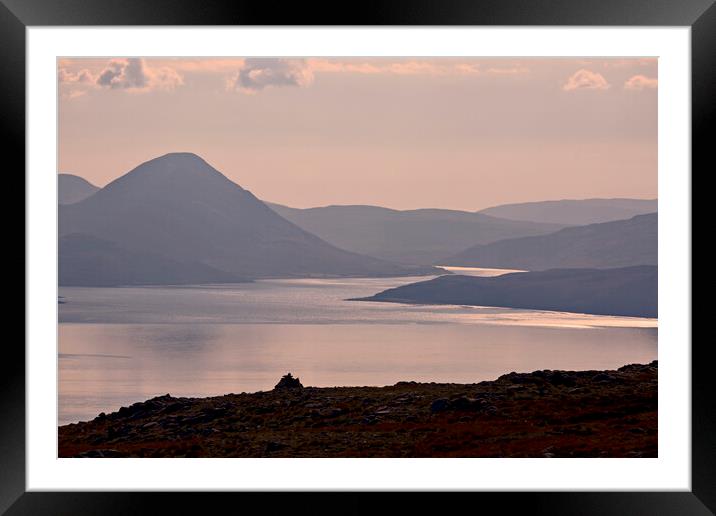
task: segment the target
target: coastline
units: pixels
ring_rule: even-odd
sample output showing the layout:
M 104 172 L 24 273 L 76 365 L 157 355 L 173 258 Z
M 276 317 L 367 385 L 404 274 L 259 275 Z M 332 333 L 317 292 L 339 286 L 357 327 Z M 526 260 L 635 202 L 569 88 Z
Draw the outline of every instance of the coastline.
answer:
M 299 387 L 205 398 L 177 398 L 167 395 L 140 402 L 90 421 L 59 426 L 59 457 L 657 457 L 657 393 L 658 361 L 647 364 L 629 364 L 616 370 L 560 371 L 547 370 L 503 375 L 495 380 L 471 384 L 401 382 L 389 387 Z

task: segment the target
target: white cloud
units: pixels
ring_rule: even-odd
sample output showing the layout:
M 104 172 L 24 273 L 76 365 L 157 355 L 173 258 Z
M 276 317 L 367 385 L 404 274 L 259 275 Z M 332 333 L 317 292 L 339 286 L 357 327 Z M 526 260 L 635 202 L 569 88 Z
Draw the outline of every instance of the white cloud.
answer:
M 58 71 L 58 81 L 61 83 L 73 83 L 90 84 L 96 80 L 89 70 L 83 69 L 78 72 L 71 72 L 64 68 L 60 68 Z
M 310 85 L 313 81 L 313 73 L 305 59 L 254 58 L 247 58 L 236 74 L 229 82 L 229 89 L 242 91 L 246 93 L 254 93 L 269 87 L 296 86 L 302 87 Z
M 656 58 L 629 58 L 625 59 L 608 59 L 604 61 L 603 66 L 606 68 L 619 68 L 638 67 L 655 66 L 658 62 Z
M 611 87 L 610 85 L 600 73 L 591 71 L 586 69 L 580 69 L 571 76 L 570 76 L 562 87 L 563 91 L 572 91 L 582 89 L 605 90 Z
M 529 68 L 522 66 L 491 67 L 482 71 L 479 63 L 463 62 L 456 62 L 452 60 L 446 60 L 442 62 L 434 60 L 428 61 L 413 60 L 409 61 L 388 62 L 377 59 L 366 61 L 346 61 L 322 59 L 310 59 L 308 64 L 312 71 L 318 72 L 337 73 L 341 72 L 365 74 L 425 75 L 512 75 L 528 73 Z
M 140 58 L 128 58 L 124 59 L 112 59 L 96 74 L 87 69 L 73 71 L 68 67 L 68 63 L 61 63 L 58 72 L 58 81 L 61 87 L 63 97 L 73 99 L 81 96 L 94 89 L 113 89 L 139 93 L 157 90 L 172 90 L 183 84 L 183 78 L 174 68 L 165 66 L 156 67 L 148 66 L 145 60 Z
M 60 86 L 60 93 L 63 98 L 74 99 L 83 96 L 90 90 L 95 87 L 96 78 L 89 70 L 83 69 L 76 72 L 71 71 L 61 66 L 58 70 L 58 82 Z
M 524 66 L 515 66 L 513 67 L 504 67 L 506 68 L 492 67 L 487 69 L 485 73 L 489 75 L 519 75 L 529 73 L 529 69 Z
M 658 80 L 655 78 L 650 78 L 643 75 L 635 75 L 628 79 L 624 84 L 624 88 L 630 90 L 635 90 L 654 89 L 658 87 Z
M 112 60 L 104 70 L 99 75 L 96 81 L 97 85 L 114 89 L 145 88 L 148 82 L 148 79 L 144 71 L 144 65 L 142 60 L 137 58 Z
M 100 73 L 95 81 L 98 86 L 113 89 L 122 89 L 144 91 L 159 89 L 170 90 L 183 84 L 183 79 L 175 70 L 169 67 L 152 68 L 147 65 L 143 58 L 128 58 L 126 59 L 113 59 Z

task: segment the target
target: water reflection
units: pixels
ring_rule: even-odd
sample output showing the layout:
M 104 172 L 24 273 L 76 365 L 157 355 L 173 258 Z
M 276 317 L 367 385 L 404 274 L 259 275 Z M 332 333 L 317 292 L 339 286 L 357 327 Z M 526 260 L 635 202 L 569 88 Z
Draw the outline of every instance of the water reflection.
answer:
M 250 284 L 182 287 L 74 288 L 60 288 L 68 302 L 59 306 L 60 323 L 108 323 L 131 324 L 181 323 L 202 324 L 248 323 L 257 324 L 344 324 L 465 323 L 535 326 L 593 327 L 610 326 L 633 327 L 657 327 L 657 319 L 590 315 L 503 308 L 447 305 L 408 305 L 389 303 L 345 301 L 352 298 L 366 297 L 381 291 L 425 278 L 370 278 L 366 279 L 320 279 L 264 280 Z
M 72 325 L 60 325 L 60 423 L 95 417 L 100 411 L 110 411 L 132 402 L 167 393 L 177 396 L 203 396 L 271 389 L 282 374 L 290 370 L 300 376 L 306 385 L 322 386 L 345 385 L 387 385 L 402 380 L 460 382 L 472 382 L 491 379 L 510 371 L 529 371 L 537 369 L 594 369 L 615 368 L 627 363 L 651 361 L 657 357 L 656 329 L 616 328 L 567 329 L 563 328 L 447 324 L 441 325 L 292 325 L 242 324 L 209 326 L 210 331 L 198 332 L 194 325 Z
M 349 279 L 269 280 L 239 285 L 141 288 L 60 288 L 67 302 L 59 306 L 59 424 L 92 418 L 100 412 L 116 411 L 120 406 L 167 393 L 177 396 L 205 396 L 270 389 L 287 370 L 299 375 L 306 386 L 387 385 L 403 380 L 454 382 L 473 382 L 492 379 L 507 372 L 541 369 L 606 369 L 657 358 L 657 320 L 484 307 L 410 305 L 344 301 L 424 278 L 384 278 L 376 279 Z
M 437 266 L 455 274 L 471 276 L 492 277 L 499 276 L 510 273 L 521 272 L 527 272 L 523 270 L 511 269 L 479 268 L 473 267 L 468 267 L 446 266 L 441 265 Z

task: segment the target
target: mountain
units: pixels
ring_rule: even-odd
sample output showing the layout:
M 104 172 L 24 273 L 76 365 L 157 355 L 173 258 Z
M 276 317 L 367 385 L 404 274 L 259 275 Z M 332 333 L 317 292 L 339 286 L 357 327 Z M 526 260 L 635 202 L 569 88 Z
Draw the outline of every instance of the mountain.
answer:
M 402 211 L 373 206 L 332 206 L 304 209 L 291 208 L 275 204 L 267 204 L 277 213 L 298 226 L 343 249 L 405 264 L 440 264 L 439 259 L 457 252 L 474 243 L 487 243 L 506 238 L 542 234 L 557 230 L 565 226 L 552 224 L 539 224 L 530 222 L 505 220 L 478 213 L 440 209 L 423 209 Z
M 74 204 L 59 206 L 59 236 L 78 234 L 106 240 L 129 252 L 154 255 L 186 264 L 198 264 L 241 278 L 312 276 L 389 276 L 412 275 L 433 272 L 430 268 L 409 268 L 336 248 L 279 216 L 251 193 L 231 181 L 194 153 L 172 153 L 146 162 L 109 184 L 87 199 Z
M 658 254 L 658 214 L 652 213 L 638 216 L 625 220 L 565 228 L 556 232 L 544 235 L 502 240 L 486 245 L 476 245 L 439 262 L 444 265 L 505 268 L 511 269 L 536 270 L 567 267 L 590 268 L 625 267 L 635 265 L 656 265 Z
M 82 200 L 90 196 L 99 190 L 99 187 L 92 184 L 83 178 L 72 174 L 58 174 L 58 200 L 59 204 L 71 204 Z
M 414 283 L 384 291 L 360 301 L 375 301 L 430 304 L 452 304 L 501 307 L 640 317 L 657 317 L 658 283 L 658 270 L 656 266 L 638 266 L 634 267 L 607 269 L 558 269 L 536 272 L 512 273 L 495 277 L 484 277 L 447 275 L 423 282 Z
M 485 214 L 506 219 L 569 225 L 582 225 L 626 219 L 637 215 L 658 212 L 658 203 L 656 199 L 650 200 L 621 198 L 607 199 L 562 200 L 511 204 L 507 204 L 488 208 L 479 212 Z
M 126 250 L 114 243 L 87 235 L 77 234 L 63 235 L 59 240 L 59 265 L 58 270 L 60 286 L 118 286 L 164 284 L 170 285 L 187 284 L 234 283 L 248 280 L 212 268 L 199 263 L 186 264 L 157 255 Z
M 546 201 L 511 204 L 504 204 L 485 209 L 477 213 L 513 220 L 528 220 L 534 222 L 575 226 L 626 219 L 639 215 L 656 212 L 658 208 L 658 199 L 566 199 L 559 201 Z

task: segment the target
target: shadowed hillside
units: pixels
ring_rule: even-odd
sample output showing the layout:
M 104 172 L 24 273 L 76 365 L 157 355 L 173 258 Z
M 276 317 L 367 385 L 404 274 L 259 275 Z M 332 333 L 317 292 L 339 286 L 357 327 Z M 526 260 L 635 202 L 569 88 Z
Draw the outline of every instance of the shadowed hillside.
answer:
M 638 265 L 656 265 L 658 256 L 658 217 L 656 213 L 636 216 L 631 219 L 583 226 L 569 227 L 556 232 L 544 235 L 497 241 L 491 244 L 474 246 L 439 262 L 444 265 L 503 268 L 529 270 L 540 270 L 565 267 L 594 268 L 623 267 Z
M 83 178 L 72 174 L 58 174 L 58 204 L 70 204 L 78 202 L 87 198 L 99 190 L 100 188 L 90 183 Z
M 86 235 L 70 234 L 59 238 L 59 264 L 58 273 L 60 286 L 124 286 L 129 285 L 234 283 L 249 280 L 197 263 L 183 263 L 158 255 L 128 251 L 111 242 Z
M 387 290 L 358 301 L 377 301 L 407 303 L 472 305 L 573 312 L 606 315 L 645 317 L 657 317 L 658 279 L 658 269 L 654 266 L 638 266 L 618 269 L 557 269 L 538 272 L 512 273 L 495 277 L 484 277 L 448 275 Z

